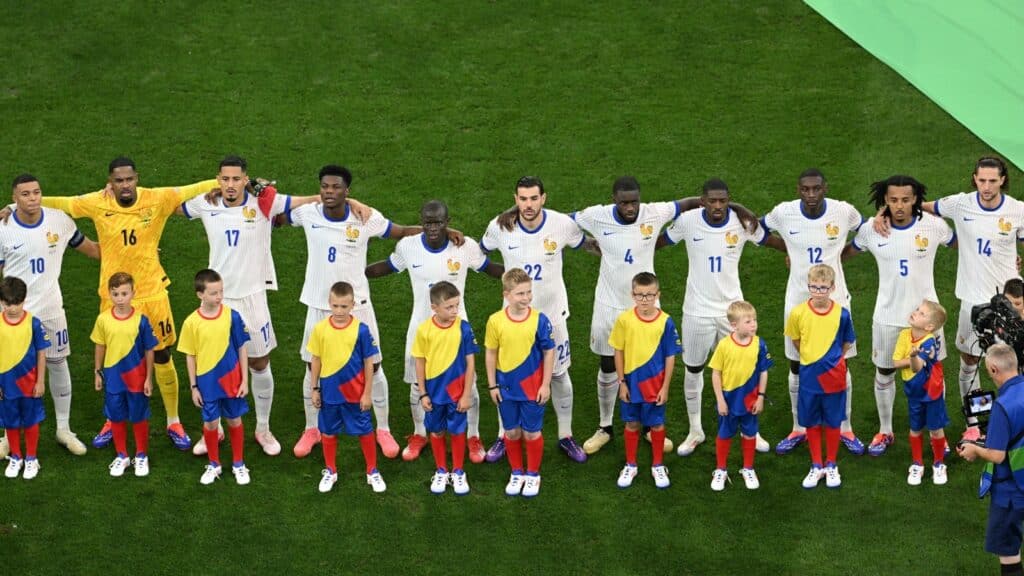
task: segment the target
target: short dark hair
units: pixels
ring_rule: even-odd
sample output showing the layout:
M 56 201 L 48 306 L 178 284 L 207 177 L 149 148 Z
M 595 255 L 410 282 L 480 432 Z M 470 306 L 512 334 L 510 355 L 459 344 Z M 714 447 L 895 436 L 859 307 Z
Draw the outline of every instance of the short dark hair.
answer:
M 984 156 L 977 161 L 971 180 L 971 187 L 975 186 L 973 176 L 977 175 L 979 168 L 998 168 L 1000 176 L 1005 180 L 999 190 L 1009 190 L 1010 186 L 1009 176 L 1006 164 L 1001 158 L 994 156 Z
M 538 187 L 541 194 L 545 193 L 544 187 L 543 183 L 539 177 L 531 176 L 523 176 L 516 182 L 516 191 L 520 188 L 527 188 Z
M 722 190 L 728 193 L 729 191 L 728 185 L 721 178 L 711 178 L 706 180 L 702 186 L 702 195 L 706 195 L 709 192 L 715 190 Z
M 633 277 L 632 281 L 632 285 L 634 288 L 640 286 L 655 286 L 660 288 L 660 283 L 656 275 L 650 272 L 640 272 Z
M 0 301 L 7 305 L 17 305 L 23 303 L 27 295 L 27 286 L 24 281 L 17 277 L 11 276 L 5 276 L 0 282 Z
M 1004 295 L 1016 298 L 1024 297 L 1024 280 L 1017 278 L 1012 278 L 1005 283 L 1003 290 Z
M 352 180 L 352 174 L 350 170 L 344 166 L 334 165 L 325 165 L 320 169 L 318 179 L 321 180 L 326 176 L 336 176 L 341 178 L 345 183 L 346 187 L 351 186 Z
M 613 184 L 613 195 L 625 191 L 640 191 L 640 186 L 636 178 L 632 176 L 622 176 L 615 180 Z
M 38 179 L 33 175 L 29 173 L 22 173 L 17 176 L 13 179 L 12 186 L 12 190 L 21 184 L 33 182 L 38 182 Z
M 123 167 L 130 167 L 134 170 L 136 170 L 136 166 L 133 160 L 125 156 L 119 156 L 110 161 L 108 168 L 108 174 L 113 172 L 116 168 Z
M 440 281 L 431 286 L 429 294 L 431 304 L 438 305 L 442 304 L 445 301 L 460 295 L 458 288 L 450 282 L 446 281 Z
M 219 166 L 220 168 L 227 167 L 240 167 L 243 173 L 247 172 L 247 163 L 245 159 L 236 155 L 228 155 L 220 162 Z
M 207 284 L 222 281 L 221 276 L 215 270 L 209 269 L 203 269 L 196 273 L 194 281 L 195 292 L 205 292 Z
M 820 169 L 813 167 L 804 170 L 798 177 L 798 181 L 805 178 L 814 177 L 820 178 L 823 184 L 827 182 L 827 180 L 825 176 Z
M 449 219 L 449 213 L 448 208 L 445 202 L 441 200 L 434 199 L 426 202 L 422 205 L 420 213 L 422 215 L 428 212 L 438 211 L 443 214 L 445 219 Z
M 886 206 L 886 196 L 888 187 L 893 186 L 901 187 L 904 186 L 910 186 L 915 196 L 914 203 L 912 207 L 912 214 L 915 219 L 922 215 L 922 206 L 927 190 L 926 186 L 911 176 L 901 175 L 893 175 L 888 178 L 872 183 L 870 187 L 869 197 L 872 199 L 876 209 Z
M 130 285 L 134 290 L 134 279 L 128 272 L 118 272 L 110 276 L 108 283 L 108 289 L 112 291 L 114 289 L 124 285 Z
M 331 295 L 338 297 L 354 296 L 354 288 L 350 283 L 343 281 L 339 281 L 332 284 L 330 291 Z

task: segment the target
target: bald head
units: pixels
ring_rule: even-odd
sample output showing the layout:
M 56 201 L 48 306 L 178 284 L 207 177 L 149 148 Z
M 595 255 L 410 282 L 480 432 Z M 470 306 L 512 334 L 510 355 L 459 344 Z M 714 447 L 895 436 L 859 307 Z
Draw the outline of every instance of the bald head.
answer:
M 986 367 L 990 375 L 997 385 L 1001 386 L 1005 381 L 1018 375 L 1018 363 L 1015 351 L 1010 346 L 1000 343 L 990 346 L 986 352 L 985 359 Z

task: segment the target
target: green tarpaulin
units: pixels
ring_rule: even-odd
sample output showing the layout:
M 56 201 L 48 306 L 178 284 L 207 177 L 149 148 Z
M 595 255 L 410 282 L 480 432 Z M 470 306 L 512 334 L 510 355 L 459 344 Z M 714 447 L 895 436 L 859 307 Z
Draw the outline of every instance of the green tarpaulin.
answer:
M 1024 0 L 804 0 L 808 5 L 876 57 L 891 67 L 975 134 L 1018 167 L 1024 169 Z

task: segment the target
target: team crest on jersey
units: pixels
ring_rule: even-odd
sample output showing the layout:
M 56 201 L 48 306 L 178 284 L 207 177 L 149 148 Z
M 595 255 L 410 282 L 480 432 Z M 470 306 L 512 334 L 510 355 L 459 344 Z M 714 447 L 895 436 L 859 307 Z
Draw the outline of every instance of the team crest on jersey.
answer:
M 929 239 L 918 234 L 915 237 L 915 247 L 918 252 L 922 252 L 926 251 L 929 245 Z
M 46 234 L 46 240 L 50 248 L 54 248 L 59 240 L 59 235 L 53 232 L 47 231 Z
M 546 255 L 554 255 L 558 247 L 557 242 L 549 238 L 545 238 L 543 241 L 543 245 Z
M 838 238 L 839 234 L 839 228 L 834 222 L 830 222 L 825 225 L 826 234 L 829 240 L 834 240 Z
M 245 206 L 242 209 L 242 213 L 244 221 L 251 223 L 255 221 L 257 214 L 257 210 L 251 207 Z
M 461 263 L 457 260 L 450 258 L 447 261 L 447 266 L 450 276 L 457 276 L 461 268 Z
M 1012 229 L 1012 223 L 1009 221 L 1001 217 L 998 222 L 999 234 L 1005 236 L 1009 234 Z
M 641 234 L 644 240 L 647 240 L 651 238 L 654 230 L 652 225 L 645 223 L 641 223 L 640 228 Z
M 346 241 L 353 243 L 357 241 L 360 235 L 360 230 L 350 225 L 347 225 L 345 231 Z
M 738 235 L 732 232 L 726 232 L 725 237 L 725 241 L 727 249 L 735 249 L 739 241 Z
M 154 215 L 154 211 L 150 208 L 146 208 L 139 212 L 139 218 L 141 227 L 148 227 L 152 220 Z

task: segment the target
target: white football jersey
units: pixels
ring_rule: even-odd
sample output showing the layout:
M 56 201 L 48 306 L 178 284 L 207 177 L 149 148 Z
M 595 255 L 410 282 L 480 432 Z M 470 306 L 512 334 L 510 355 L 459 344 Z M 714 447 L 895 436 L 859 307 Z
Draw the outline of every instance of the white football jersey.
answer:
M 27 284 L 27 296 L 24 304 L 25 308 L 41 320 L 49 320 L 61 316 L 63 309 L 62 295 L 58 281 L 66 247 L 78 247 L 86 239 L 78 230 L 72 219 L 61 211 L 43 207 L 40 221 L 30 227 L 20 222 L 16 210 L 6 223 L 0 223 L 0 264 L 3 268 L 3 276 L 21 278 Z
M 462 246 L 457 246 L 448 240 L 440 249 L 434 250 L 427 246 L 423 233 L 401 239 L 388 259 L 390 266 L 397 272 L 408 270 L 413 296 L 413 304 L 409 327 L 411 332 L 432 315 L 429 292 L 432 285 L 443 280 L 453 284 L 463 296 L 460 305 L 460 316 L 468 320 L 465 305 L 465 283 L 468 270 L 481 271 L 490 263 L 475 240 L 467 236 Z
M 372 237 L 385 238 L 389 236 L 392 223 L 378 211 L 373 208 L 370 218 L 364 223 L 346 207 L 345 217 L 335 221 L 325 215 L 321 204 L 307 204 L 289 212 L 289 219 L 293 226 L 301 226 L 305 232 L 307 248 L 307 259 L 304 282 L 300 301 L 309 307 L 329 311 L 329 295 L 331 286 L 338 281 L 345 281 L 352 285 L 354 290 L 355 309 L 371 305 L 369 283 L 365 275 L 368 243 Z
M 938 301 L 934 280 L 934 262 L 939 245 L 949 246 L 957 239 L 950 226 L 940 218 L 924 212 L 921 218 L 912 222 L 903 228 L 892 226 L 888 237 L 881 236 L 869 225 L 861 226 L 852 244 L 857 250 L 870 252 L 875 258 L 878 267 L 879 287 L 872 322 L 883 325 L 907 327 L 910 313 L 916 309 L 924 299 Z
M 958 266 L 955 294 L 962 302 L 974 305 L 987 302 L 1002 289 L 1007 280 L 1019 277 L 1016 267 L 1017 250 L 1016 242 L 1024 239 L 1024 203 L 1003 193 L 1003 203 L 990 211 L 979 204 L 977 192 L 954 194 L 938 199 L 935 204 L 935 214 L 953 221 L 958 240 Z
M 532 279 L 533 300 L 531 304 L 550 318 L 554 322 L 560 320 L 564 322 L 569 316 L 568 298 L 563 275 L 563 250 L 568 247 L 577 248 L 584 242 L 584 235 L 574 220 L 565 214 L 544 209 L 541 224 L 536 230 L 528 231 L 517 222 L 512 231 L 504 230 L 495 219 L 490 222 L 480 243 L 486 252 L 497 250 L 501 253 L 506 270 L 515 267 L 522 268 Z
M 688 270 L 682 314 L 700 317 L 723 317 L 731 303 L 743 299 L 738 266 L 744 245 L 748 242 L 761 243 L 767 236 L 767 232 L 760 226 L 753 235 L 747 231 L 734 211 L 730 208 L 724 221 L 716 226 L 708 222 L 704 209 L 687 211 L 679 215 L 666 231 L 666 237 L 674 244 L 685 241 L 688 263 Z
M 246 193 L 241 205 L 228 207 L 222 203 L 211 204 L 202 196 L 195 197 L 182 204 L 184 215 L 191 220 L 199 219 L 205 228 L 209 246 L 209 268 L 218 272 L 223 280 L 224 298 L 241 299 L 256 292 L 277 289 L 277 279 L 271 251 L 272 218 L 290 210 L 291 196 L 276 193 L 273 188 L 268 188 L 258 198 Z
M 632 307 L 632 277 L 641 272 L 654 272 L 654 257 L 655 245 L 662 228 L 680 213 L 675 202 L 641 203 L 637 219 L 631 224 L 620 222 L 616 216 L 615 205 L 593 206 L 573 214 L 572 218 L 595 238 L 602 252 L 599 276 L 595 292 L 595 303 L 622 310 Z
M 809 218 L 803 213 L 800 200 L 787 201 L 778 205 L 762 218 L 762 226 L 769 232 L 775 229 L 786 244 L 790 265 L 785 305 L 786 315 L 794 306 L 810 298 L 807 275 L 811 266 L 817 264 L 826 264 L 832 267 L 836 273 L 835 290 L 831 298 L 846 308 L 850 307 L 851 299 L 846 284 L 840 257 L 850 233 L 858 230 L 863 220 L 861 214 L 847 202 L 827 198 L 822 214 L 815 218 Z

